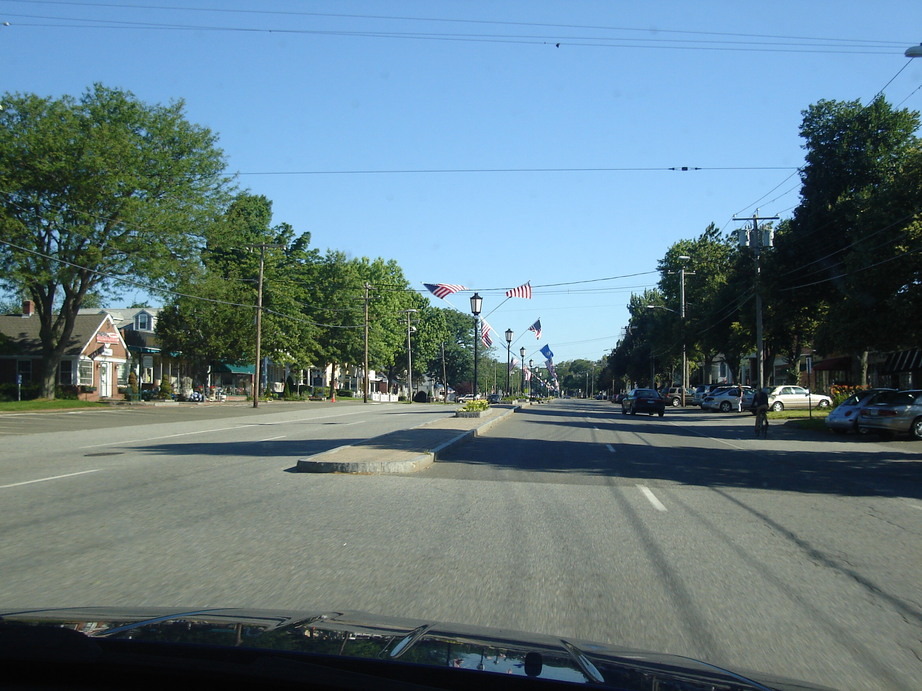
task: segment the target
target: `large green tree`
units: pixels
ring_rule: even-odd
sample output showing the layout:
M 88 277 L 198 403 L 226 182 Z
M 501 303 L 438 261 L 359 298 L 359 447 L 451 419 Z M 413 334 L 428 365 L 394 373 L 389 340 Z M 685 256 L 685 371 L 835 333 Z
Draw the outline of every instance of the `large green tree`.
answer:
M 802 175 L 801 203 L 796 210 L 788 232 L 778 236 L 777 261 L 783 265 L 776 278 L 774 291 L 793 294 L 782 301 L 811 305 L 824 319 L 817 326 L 816 347 L 826 352 L 838 351 L 852 354 L 858 362 L 866 362 L 866 351 L 891 349 L 912 343 L 916 339 L 891 325 L 907 322 L 905 308 L 918 298 L 922 259 L 918 250 L 922 242 L 922 186 L 918 112 L 894 109 L 881 95 L 865 107 L 858 102 L 821 101 L 804 111 L 801 133 L 807 153 Z M 857 376 L 863 381 L 866 374 L 863 367 Z
M 146 105 L 129 92 L 95 84 L 78 97 L 55 98 L 15 93 L 3 95 L 4 113 L 0 120 L 0 259 L 4 265 L 3 288 L 34 300 L 39 321 L 43 364 L 42 396 L 53 398 L 61 355 L 70 344 L 76 315 L 90 293 L 108 294 L 129 281 L 161 286 L 181 274 L 181 268 L 200 242 L 200 230 L 211 223 L 226 198 L 225 159 L 211 130 L 187 122 L 181 100 L 167 105 Z

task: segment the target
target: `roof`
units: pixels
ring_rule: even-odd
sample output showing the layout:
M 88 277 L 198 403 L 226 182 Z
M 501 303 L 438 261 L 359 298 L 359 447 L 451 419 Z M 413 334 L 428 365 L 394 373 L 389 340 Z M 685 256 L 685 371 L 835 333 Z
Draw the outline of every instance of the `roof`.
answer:
M 5 354 L 29 357 L 42 357 L 40 334 L 41 323 L 37 313 L 31 316 L 11 315 L 0 316 L 0 332 L 10 346 L 4 349 Z M 81 354 L 90 341 L 109 319 L 108 314 L 79 314 L 75 319 L 74 328 L 71 338 L 64 351 L 64 356 L 77 356 Z
M 78 312 L 79 315 L 100 314 L 109 314 L 118 328 L 120 329 L 126 326 L 133 326 L 135 318 L 140 312 L 147 312 L 156 320 L 163 308 L 155 307 L 142 307 L 140 308 L 81 308 Z

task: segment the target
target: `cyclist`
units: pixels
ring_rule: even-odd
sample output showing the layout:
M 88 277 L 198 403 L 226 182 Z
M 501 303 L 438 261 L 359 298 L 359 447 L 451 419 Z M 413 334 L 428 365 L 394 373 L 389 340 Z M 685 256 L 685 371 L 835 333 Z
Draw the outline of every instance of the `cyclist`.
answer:
M 767 428 L 768 394 L 764 389 L 760 389 L 755 392 L 752 402 L 752 409 L 755 415 L 755 432 L 758 437 L 763 432 L 763 428 Z

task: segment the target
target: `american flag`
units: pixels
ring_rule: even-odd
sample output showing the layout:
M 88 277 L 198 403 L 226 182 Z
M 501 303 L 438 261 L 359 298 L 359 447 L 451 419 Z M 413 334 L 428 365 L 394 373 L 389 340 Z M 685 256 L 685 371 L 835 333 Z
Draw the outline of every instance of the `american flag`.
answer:
M 509 366 L 510 371 L 518 365 L 518 361 L 515 357 L 511 357 L 510 361 Z
M 529 331 L 533 331 L 536 336 L 536 340 L 541 338 L 542 331 L 540 319 L 538 319 L 535 323 L 528 328 Z
M 485 319 L 481 319 L 481 339 L 483 343 L 486 347 L 491 347 L 493 342 L 490 333 L 493 329 L 492 328 Z
M 532 371 L 528 368 L 526 367 L 524 370 L 525 381 L 527 382 L 531 380 L 532 375 Z
M 447 296 L 453 293 L 466 290 L 466 287 L 462 285 L 450 284 L 434 284 L 424 283 L 424 286 L 437 297 L 443 299 Z
M 532 291 L 530 281 L 520 286 L 507 291 L 505 294 L 507 298 L 516 297 L 531 299 L 532 297 Z

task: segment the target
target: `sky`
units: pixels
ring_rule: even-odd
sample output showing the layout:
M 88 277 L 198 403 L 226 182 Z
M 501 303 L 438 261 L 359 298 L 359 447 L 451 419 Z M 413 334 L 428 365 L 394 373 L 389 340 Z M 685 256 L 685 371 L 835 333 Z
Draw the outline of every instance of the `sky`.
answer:
M 461 284 L 469 290 L 431 303 L 469 312 L 469 296 L 478 291 L 500 355 L 507 327 L 535 360 L 542 345 L 550 345 L 556 361 L 604 358 L 627 326 L 630 295 L 657 285 L 657 263 L 674 243 L 699 236 L 711 222 L 730 233 L 743 215 L 790 217 L 798 202 L 802 111 L 822 99 L 868 101 L 881 91 L 893 105 L 922 111 L 922 59 L 906 59 L 905 49 L 922 42 L 922 4 L 918 0 L 727 2 L 580 0 L 439 1 L 281 0 L 138 0 L 130 2 L 0 0 L 0 91 L 76 97 L 94 82 L 128 90 L 147 103 L 185 102 L 187 119 L 215 131 L 239 187 L 272 200 L 274 221 L 311 234 L 312 247 L 398 261 L 411 285 L 427 295 L 423 283 Z M 534 297 L 505 299 L 504 291 L 530 281 Z M 539 318 L 544 332 L 540 341 L 526 329 Z M 127 292 L 116 308 L 144 298 Z

